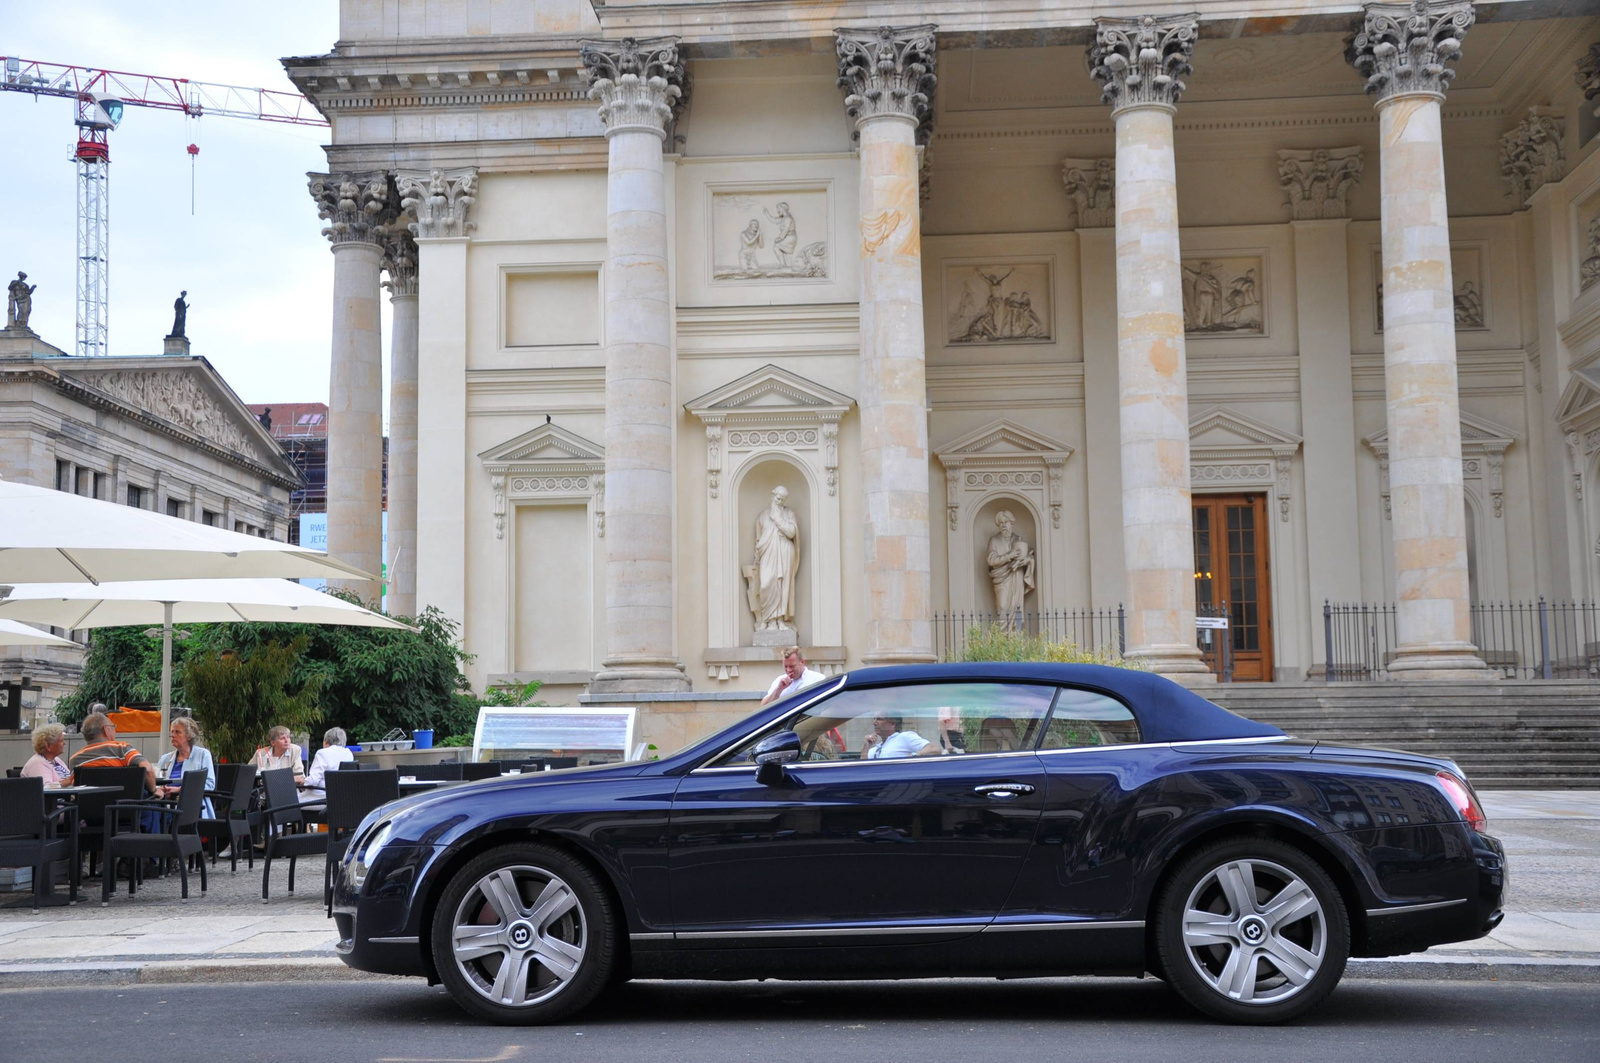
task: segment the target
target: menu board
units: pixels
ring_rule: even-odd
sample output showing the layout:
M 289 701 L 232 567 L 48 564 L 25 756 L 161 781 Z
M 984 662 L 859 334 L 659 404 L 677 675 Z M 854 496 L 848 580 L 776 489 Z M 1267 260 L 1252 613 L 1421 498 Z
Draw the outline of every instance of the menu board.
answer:
M 526 759 L 550 756 L 577 756 L 580 764 L 625 760 L 633 744 L 637 709 L 630 707 L 486 707 L 480 709 L 474 736 L 473 761 Z

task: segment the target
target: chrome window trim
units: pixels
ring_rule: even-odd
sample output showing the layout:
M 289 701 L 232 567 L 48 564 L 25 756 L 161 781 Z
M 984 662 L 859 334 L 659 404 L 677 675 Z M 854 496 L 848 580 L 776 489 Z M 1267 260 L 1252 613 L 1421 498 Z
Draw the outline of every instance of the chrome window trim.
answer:
M 922 763 L 944 763 L 956 760 L 964 762 L 980 758 L 997 758 L 1031 756 L 1038 752 L 1034 750 L 1015 750 L 987 753 L 972 753 L 953 755 L 896 757 L 886 759 L 864 759 L 813 761 L 794 761 L 784 766 L 792 770 L 857 766 L 867 763 L 905 764 Z M 756 765 L 730 765 L 718 767 L 704 767 L 693 769 L 691 775 L 739 772 L 755 773 Z
M 1290 736 L 1254 736 L 1238 738 L 1168 741 L 1045 749 L 1035 750 L 1041 756 L 1117 750 L 1160 749 L 1181 749 L 1193 746 L 1278 743 L 1288 741 Z
M 978 758 L 1010 757 L 1031 755 L 1048 756 L 1117 750 L 1168 749 L 1178 750 L 1194 746 L 1275 744 L 1289 741 L 1291 736 L 1253 736 L 1236 738 L 1191 740 L 1007 751 L 991 753 L 969 753 L 957 755 L 963 761 Z M 829 761 L 796 761 L 787 766 L 806 769 L 858 765 L 865 761 L 857 759 Z M 700 767 L 691 770 L 690 775 L 749 771 L 754 773 L 755 765 L 730 765 L 718 767 Z M 949 757 L 948 756 L 891 758 L 890 763 L 903 763 L 920 761 L 941 762 Z M 718 756 L 725 755 L 745 740 L 740 740 Z
M 783 716 L 773 723 L 781 723 L 798 714 L 825 695 L 832 693 L 843 686 L 847 673 L 843 673 L 820 684 L 816 684 L 817 688 L 809 698 L 804 699 L 791 710 L 790 716 Z M 718 752 L 708 760 L 714 762 L 729 754 L 756 734 L 762 733 L 759 727 L 756 731 L 747 733 L 731 744 Z M 703 768 L 692 769 L 695 771 L 708 770 Z
M 1036 931 L 1079 930 L 1142 929 L 1146 926 L 1145 920 L 1090 920 L 1086 921 L 1061 921 L 1018 923 L 993 923 L 984 928 L 984 933 L 994 933 Z
M 1466 898 L 1445 901 L 1424 903 L 1382 908 L 1367 909 L 1365 913 L 1369 916 L 1375 916 L 1415 912 L 1445 908 L 1468 903 Z

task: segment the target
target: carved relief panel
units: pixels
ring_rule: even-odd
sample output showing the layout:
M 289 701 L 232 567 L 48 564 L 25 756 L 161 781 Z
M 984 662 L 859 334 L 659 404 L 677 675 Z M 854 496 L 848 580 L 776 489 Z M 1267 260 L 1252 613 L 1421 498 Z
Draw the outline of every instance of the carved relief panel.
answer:
M 947 346 L 1051 342 L 1054 338 L 1054 317 L 1052 271 L 1053 259 L 1010 259 L 996 262 L 946 261 L 944 265 L 944 311 Z
M 832 277 L 831 182 L 802 184 L 766 185 L 708 185 L 710 228 L 709 260 L 713 282 L 741 283 L 792 282 L 799 280 L 828 280 Z
M 1266 336 L 1265 252 L 1234 254 L 1224 253 L 1182 259 L 1183 309 L 1186 335 L 1193 337 L 1226 336 Z

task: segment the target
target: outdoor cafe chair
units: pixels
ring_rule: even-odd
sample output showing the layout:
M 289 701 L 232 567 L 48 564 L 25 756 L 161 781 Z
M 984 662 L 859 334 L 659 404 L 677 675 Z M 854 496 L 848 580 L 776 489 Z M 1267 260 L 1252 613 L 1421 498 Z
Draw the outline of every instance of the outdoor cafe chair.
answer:
M 465 762 L 460 765 L 463 781 L 476 781 L 500 776 L 503 772 L 501 763 L 497 761 L 488 761 L 484 762 Z
M 33 875 L 33 914 L 38 914 L 49 881 L 48 864 L 57 861 L 67 861 L 70 869 L 69 902 L 77 903 L 80 880 L 77 810 L 70 804 L 62 804 L 54 812 L 46 813 L 44 779 L 33 777 L 0 780 L 0 867 L 31 867 Z M 64 813 L 67 830 L 65 838 L 57 832 Z
M 11 779 L 20 778 L 22 774 L 23 769 L 20 765 L 15 767 L 6 768 L 6 778 Z
M 343 774 L 331 773 L 325 777 L 326 787 L 327 859 L 325 865 L 324 899 L 331 917 L 333 867 L 342 858 L 355 831 L 369 813 L 383 804 L 398 799 L 398 769 L 386 769 Z
M 188 899 L 188 866 L 190 859 L 202 853 L 202 842 L 197 828 L 205 797 L 206 773 L 197 771 L 183 774 L 178 800 L 117 801 L 106 808 L 106 815 L 111 831 L 105 838 L 105 869 L 102 875 L 102 906 L 107 906 L 115 886 L 115 861 L 121 858 L 129 858 L 129 896 L 136 894 L 139 863 L 146 858 L 161 860 L 176 858 L 179 862 L 183 901 Z M 165 821 L 167 831 L 146 833 L 137 830 L 139 814 L 152 811 Z M 202 859 L 198 862 L 201 878 L 201 893 L 207 892 L 206 862 Z M 133 822 L 132 830 L 121 830 L 125 817 Z
M 110 833 L 106 828 L 106 810 L 113 803 L 124 801 L 138 801 L 145 797 L 146 770 L 138 766 L 122 767 L 94 766 L 78 768 L 74 774 L 74 784 L 88 786 L 120 786 L 120 792 L 81 795 L 76 803 L 80 821 L 80 848 L 89 854 L 89 877 L 94 877 L 96 870 L 96 857 L 103 853 L 106 835 Z
M 579 758 L 575 756 L 550 756 L 530 759 L 522 762 L 520 767 L 523 772 L 535 772 L 577 767 Z
M 463 765 L 458 762 L 445 762 L 441 763 L 413 763 L 396 765 L 400 775 L 414 778 L 419 781 L 459 782 L 463 780 Z
M 216 817 L 202 817 L 199 822 L 199 833 L 210 845 L 212 866 L 216 863 L 220 841 L 228 841 L 232 873 L 237 873 L 237 858 L 242 847 L 246 853 L 249 869 L 253 871 L 254 853 L 249 805 L 255 786 L 257 769 L 253 764 L 217 765 L 218 790 L 206 792 L 212 799 Z
M 329 835 L 323 832 L 309 833 L 303 812 L 307 806 L 326 807 L 325 797 L 301 804 L 291 768 L 262 771 L 267 807 L 258 814 L 266 829 L 266 843 L 262 884 L 262 901 L 267 903 L 272 862 L 276 858 L 289 857 L 288 892 L 294 892 L 295 863 L 298 857 L 327 854 Z

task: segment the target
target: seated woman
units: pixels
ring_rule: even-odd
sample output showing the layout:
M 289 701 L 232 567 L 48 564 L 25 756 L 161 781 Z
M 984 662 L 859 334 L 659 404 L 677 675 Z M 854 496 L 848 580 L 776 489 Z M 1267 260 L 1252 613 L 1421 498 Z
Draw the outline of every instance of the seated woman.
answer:
M 325 732 L 323 748 L 317 751 L 305 778 L 302 801 L 321 801 L 325 796 L 325 776 L 328 771 L 337 770 L 339 764 L 354 760 L 354 756 L 346 746 L 346 734 L 342 728 L 334 727 Z
M 66 730 L 61 724 L 51 723 L 37 727 L 33 732 L 32 739 L 34 754 L 25 764 L 22 770 L 22 777 L 37 777 L 43 779 L 47 788 L 72 784 L 73 773 L 62 757 L 66 746 Z
M 172 721 L 169 733 L 172 750 L 162 755 L 157 764 L 157 777 L 161 782 L 156 791 L 158 797 L 176 797 L 181 789 L 182 777 L 189 772 L 206 772 L 206 789 L 214 790 L 216 786 L 215 764 L 209 750 L 199 745 L 202 730 L 193 719 L 188 717 L 176 717 Z M 204 815 L 210 817 L 212 813 L 209 797 L 205 803 Z
M 271 769 L 292 768 L 297 786 L 305 782 L 305 767 L 301 748 L 291 741 L 291 732 L 286 726 L 278 725 L 268 731 L 268 744 L 256 750 L 251 760 L 258 773 Z

